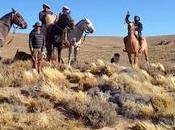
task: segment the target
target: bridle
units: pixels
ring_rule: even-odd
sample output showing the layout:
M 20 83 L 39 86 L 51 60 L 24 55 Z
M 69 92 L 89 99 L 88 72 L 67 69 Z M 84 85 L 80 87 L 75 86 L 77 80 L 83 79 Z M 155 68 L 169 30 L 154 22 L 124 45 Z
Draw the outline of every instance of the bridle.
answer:
M 17 14 L 17 12 L 12 12 L 12 20 L 14 24 L 14 19 L 16 19 L 16 21 L 19 25 L 18 24 L 16 28 L 23 28 L 18 26 L 20 25 L 25 26 L 25 22 L 21 19 L 16 16 Z
M 85 31 L 83 29 L 79 28 L 77 28 L 81 31 L 82 31 L 86 32 L 85 33 L 83 37 L 82 43 L 83 45 L 85 41 L 87 36 L 90 32 L 86 30 Z M 85 20 L 85 22 L 86 22 L 86 21 Z

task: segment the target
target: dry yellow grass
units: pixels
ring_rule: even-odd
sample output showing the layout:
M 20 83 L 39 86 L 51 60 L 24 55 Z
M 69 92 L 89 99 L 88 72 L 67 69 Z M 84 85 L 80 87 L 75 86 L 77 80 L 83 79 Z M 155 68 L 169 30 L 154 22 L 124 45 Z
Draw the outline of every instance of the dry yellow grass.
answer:
M 163 73 L 154 74 L 154 76 L 146 70 L 137 70 L 128 68 L 137 75 L 132 75 L 132 73 L 120 73 L 125 69 L 129 69 L 124 66 L 129 65 L 127 55 L 122 51 L 123 45 L 121 38 L 107 37 L 87 38 L 87 43 L 81 48 L 79 57 L 80 69 L 85 61 L 87 68 L 82 72 L 78 69 L 66 66 L 60 70 L 58 68 L 48 65 L 44 67 L 40 75 L 31 69 L 31 62 L 27 61 L 27 62 L 20 61 L 7 65 L 0 63 L 0 124 L 2 129 L 24 129 L 28 130 L 33 129 L 60 129 L 58 130 L 65 129 L 78 129 L 84 127 L 83 117 L 78 119 L 76 118 L 70 118 L 65 114 L 67 114 L 73 117 L 76 116 L 69 109 L 69 105 L 65 105 L 71 103 L 75 109 L 77 104 L 84 105 L 80 108 L 87 108 L 84 110 L 89 110 L 88 102 L 90 105 L 95 99 L 95 105 L 90 107 L 92 109 L 88 115 L 84 115 L 84 117 L 90 117 L 89 119 L 96 121 L 100 120 L 99 117 L 105 115 L 104 122 L 109 120 L 111 115 L 105 113 L 106 111 L 113 114 L 115 110 L 111 112 L 107 105 L 111 104 L 108 99 L 109 93 L 105 93 L 101 91 L 96 95 L 96 99 L 88 94 L 88 90 L 94 87 L 99 87 L 99 85 L 107 85 L 107 87 L 120 87 L 119 92 L 124 93 L 135 94 L 142 97 L 147 96 L 151 98 L 151 102 L 146 105 L 133 102 L 125 102 L 124 105 L 134 111 L 136 110 L 143 115 L 147 117 L 157 118 L 167 116 L 175 117 L 175 104 L 173 95 L 175 91 L 175 79 L 173 75 L 165 75 L 169 68 L 173 73 L 175 69 L 169 65 L 174 62 L 174 52 L 173 48 L 175 45 L 157 46 L 156 43 L 162 38 L 152 38 L 148 39 L 149 45 L 150 62 L 156 62 L 150 65 L 152 67 Z M 15 49 L 9 54 L 5 53 L 10 49 L 16 47 L 23 47 L 20 49 L 27 52 L 29 51 L 25 44 L 21 44 L 20 42 L 27 38 L 26 35 L 21 36 L 11 44 L 3 49 L 1 53 L 8 57 L 13 57 Z M 148 119 L 143 122 L 139 123 L 137 128 L 148 130 L 160 129 L 160 130 L 173 128 L 173 125 L 162 126 L 160 122 L 156 125 L 149 121 Z M 110 59 L 114 52 L 118 52 L 121 54 L 120 65 L 109 64 Z M 64 49 L 63 54 L 63 58 L 67 59 L 67 53 Z M 100 107 L 103 101 L 105 110 Z M 141 63 L 144 63 L 141 57 L 140 55 Z M 22 92 L 23 88 L 27 91 Z M 126 119 L 121 116 L 122 120 Z M 99 106 L 95 106 L 97 103 Z
M 172 130 L 171 127 L 159 125 L 156 125 L 148 121 L 141 121 L 143 122 L 140 121 L 138 122 L 137 122 L 135 126 L 131 127 L 132 130 Z
M 66 78 L 66 76 L 58 70 L 54 68 L 46 67 L 42 69 L 42 72 L 46 80 L 51 81 L 59 81 L 67 79 Z

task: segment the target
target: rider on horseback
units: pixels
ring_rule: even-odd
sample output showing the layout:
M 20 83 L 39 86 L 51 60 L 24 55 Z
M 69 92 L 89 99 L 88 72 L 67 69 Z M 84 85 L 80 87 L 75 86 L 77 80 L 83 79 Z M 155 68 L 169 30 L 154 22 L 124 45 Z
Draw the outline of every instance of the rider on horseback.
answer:
M 136 28 L 135 29 L 135 30 L 138 34 L 138 36 L 136 36 L 139 41 L 140 45 L 141 46 L 143 38 L 142 35 L 143 26 L 141 22 L 140 21 L 140 17 L 138 16 L 134 16 L 134 24 Z M 131 21 L 129 20 L 130 14 L 128 10 L 126 17 L 125 16 L 125 21 L 128 25 Z M 126 52 L 126 49 L 122 50 L 125 52 Z M 128 35 L 130 33 L 128 30 Z
M 67 18 L 68 16 L 68 18 L 71 22 L 69 23 L 73 24 L 73 25 L 70 26 L 73 28 L 69 28 L 67 25 L 63 32 L 63 44 L 68 44 L 68 38 L 67 40 L 68 34 L 68 32 L 72 29 L 74 28 L 74 23 L 74 21 L 70 15 L 70 11 L 71 12 L 69 7 L 65 6 L 63 6 L 62 11 L 63 12 L 59 13 L 59 20 L 63 22 L 60 22 L 63 24 L 59 26 L 62 27 L 60 26 L 65 26 L 66 25 L 66 21 L 64 20 L 66 15 Z
M 42 31 L 45 32 L 46 28 L 46 22 L 45 18 L 47 14 L 51 14 L 52 16 L 53 12 L 51 11 L 50 10 L 50 6 L 47 4 L 43 4 L 43 10 L 39 12 L 39 20 L 41 21 L 42 25 Z

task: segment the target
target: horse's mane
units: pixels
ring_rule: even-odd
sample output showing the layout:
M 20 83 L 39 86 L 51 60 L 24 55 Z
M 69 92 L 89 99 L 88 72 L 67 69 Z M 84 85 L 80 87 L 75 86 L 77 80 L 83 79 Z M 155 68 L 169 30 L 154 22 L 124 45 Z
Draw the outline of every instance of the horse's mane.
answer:
M 0 20 L 4 20 L 5 19 L 10 15 L 11 15 L 12 12 L 11 12 L 9 13 L 8 13 L 1 17 Z
M 78 23 L 77 22 L 75 26 L 79 25 L 84 19 L 80 20 Z

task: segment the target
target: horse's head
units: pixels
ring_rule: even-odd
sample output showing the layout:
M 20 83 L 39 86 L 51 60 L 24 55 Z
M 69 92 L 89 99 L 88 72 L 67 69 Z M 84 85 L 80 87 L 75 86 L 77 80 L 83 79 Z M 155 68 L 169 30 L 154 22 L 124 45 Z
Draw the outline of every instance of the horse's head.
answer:
M 84 21 L 84 25 L 85 31 L 89 33 L 93 33 L 94 31 L 94 27 L 92 23 L 89 19 L 85 18 L 82 20 Z
M 11 14 L 12 12 L 12 19 L 13 23 L 17 25 L 23 29 L 26 29 L 27 28 L 27 24 L 24 19 L 19 12 L 18 12 L 13 9 L 12 10 Z
M 130 22 L 128 25 L 128 30 L 131 34 L 134 33 L 135 33 L 135 26 L 134 22 Z

